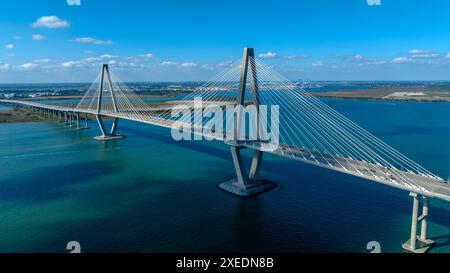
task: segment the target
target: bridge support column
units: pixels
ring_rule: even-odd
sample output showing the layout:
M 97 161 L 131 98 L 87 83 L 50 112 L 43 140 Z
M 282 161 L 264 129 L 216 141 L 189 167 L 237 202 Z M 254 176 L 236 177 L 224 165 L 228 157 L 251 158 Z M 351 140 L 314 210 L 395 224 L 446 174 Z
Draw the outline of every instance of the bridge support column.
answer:
M 251 165 L 247 176 L 241 153 L 241 150 L 247 148 L 239 144 L 239 140 L 241 136 L 242 124 L 245 120 L 245 118 L 240 110 L 235 114 L 234 121 L 234 142 L 230 143 L 233 162 L 237 176 L 237 178 L 223 183 L 219 185 L 220 188 L 230 193 L 243 197 L 254 195 L 273 188 L 277 185 L 264 179 L 258 178 L 258 174 L 262 160 L 263 152 L 259 150 L 254 150 Z M 260 121 L 258 108 L 260 104 L 258 88 L 257 72 L 256 69 L 254 51 L 252 48 L 245 48 L 244 51 L 238 92 L 236 100 L 236 106 L 245 106 L 244 100 L 245 96 L 247 81 L 247 77 L 249 77 L 250 89 L 253 104 L 256 108 L 258 112 L 257 120 Z M 257 140 L 262 140 L 261 124 L 257 123 Z
M 80 112 L 76 112 L 76 126 L 77 130 L 89 129 L 88 128 L 87 113 L 85 113 L 85 118 L 84 116 L 85 122 L 85 126 L 83 127 L 81 127 L 81 122 L 80 120 L 81 116 Z
M 118 121 L 119 120 L 118 118 L 114 118 L 112 124 L 112 125 L 110 130 L 108 134 L 107 132 L 101 115 L 96 115 L 96 118 L 102 135 L 93 138 L 96 140 L 103 141 L 105 141 L 119 139 L 125 138 L 125 136 L 121 135 L 117 135 L 116 132 Z
M 85 120 L 85 129 L 88 129 L 89 127 L 89 122 L 88 115 L 89 114 L 85 113 L 85 118 L 84 116 Z
M 78 111 L 76 114 L 76 123 L 77 129 L 80 129 L 80 114 Z
M 73 116 L 73 112 L 69 112 L 69 126 L 71 129 L 74 125 L 74 121 L 73 118 L 74 120 Z
M 434 241 L 430 239 L 427 239 L 427 222 L 429 206 L 429 197 L 419 195 L 415 193 L 410 193 L 410 195 L 413 199 L 412 221 L 411 226 L 411 232 L 410 239 L 402 245 L 403 249 L 410 252 L 417 253 L 424 253 L 430 250 L 430 248 L 434 245 Z M 423 200 L 422 205 L 422 215 L 418 216 L 420 201 L 421 198 Z M 419 221 L 421 224 L 421 232 L 420 236 L 417 236 L 417 226 Z
M 257 194 L 271 189 L 275 187 L 275 184 L 262 178 L 258 177 L 259 170 L 262 159 L 263 152 L 255 149 L 252 159 L 252 161 L 248 175 L 247 176 L 246 171 L 241 153 L 241 150 L 246 148 L 241 146 L 235 145 L 231 145 L 231 151 L 233 162 L 235 169 L 237 177 L 238 178 L 219 184 L 218 187 L 230 193 L 237 195 L 241 197 L 245 197 Z

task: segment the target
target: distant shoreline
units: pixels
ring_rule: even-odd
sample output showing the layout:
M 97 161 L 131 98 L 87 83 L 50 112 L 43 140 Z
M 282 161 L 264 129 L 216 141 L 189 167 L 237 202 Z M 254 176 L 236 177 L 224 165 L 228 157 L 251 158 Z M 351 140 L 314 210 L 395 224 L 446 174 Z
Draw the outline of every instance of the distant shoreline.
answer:
M 65 96 L 45 96 L 33 98 L 27 98 L 22 100 L 28 101 L 32 101 L 49 100 L 57 100 L 76 99 L 82 99 L 84 95 L 69 95 Z M 182 93 L 171 93 L 167 94 L 150 94 L 138 95 L 138 97 L 143 98 L 166 98 L 175 97 Z
M 376 89 L 346 90 L 309 92 L 313 96 L 321 98 L 347 99 L 358 100 L 367 100 L 390 101 L 417 102 L 450 102 L 450 91 L 439 91 L 416 88 L 418 89 L 400 88 L 380 88 Z

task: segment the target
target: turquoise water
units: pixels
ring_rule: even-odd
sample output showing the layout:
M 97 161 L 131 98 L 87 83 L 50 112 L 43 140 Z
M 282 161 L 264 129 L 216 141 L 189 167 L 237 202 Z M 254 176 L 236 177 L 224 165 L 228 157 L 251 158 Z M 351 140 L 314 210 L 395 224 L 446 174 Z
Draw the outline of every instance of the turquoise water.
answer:
M 261 174 L 277 182 L 278 188 L 254 197 L 242 199 L 219 190 L 216 185 L 235 176 L 228 147 L 223 143 L 202 141 L 174 142 L 168 129 L 126 121 L 119 122 L 119 132 L 127 135 L 126 139 L 104 143 L 91 139 L 100 133 L 95 123 L 89 130 L 77 131 L 51 121 L 45 122 L 0 125 L 0 252 L 66 252 L 65 247 L 68 241 L 79 241 L 84 252 L 213 252 L 236 251 L 313 252 L 366 252 L 367 241 L 379 241 L 384 252 L 401 252 L 401 243 L 409 237 L 411 202 L 407 193 L 380 184 L 273 156 L 265 156 Z M 358 101 L 329 99 L 325 102 L 424 166 L 445 178 L 450 175 L 450 103 L 429 103 Z M 430 213 L 430 234 L 439 243 L 433 252 L 450 252 L 450 204 L 432 199 Z

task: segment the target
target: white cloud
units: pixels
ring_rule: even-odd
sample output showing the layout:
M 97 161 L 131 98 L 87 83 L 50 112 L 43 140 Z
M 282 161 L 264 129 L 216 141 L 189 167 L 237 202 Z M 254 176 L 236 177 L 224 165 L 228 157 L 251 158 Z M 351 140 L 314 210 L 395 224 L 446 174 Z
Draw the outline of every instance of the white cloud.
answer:
M 413 50 L 409 50 L 408 53 L 412 55 L 421 53 L 422 51 L 423 53 L 423 50 L 415 49 L 411 49 Z
M 203 64 L 202 66 L 201 64 L 201 69 L 207 70 L 209 71 L 213 71 L 217 69 L 217 66 L 213 64 Z
M 81 59 L 81 62 L 87 63 L 98 62 L 102 60 L 102 58 L 98 57 L 87 57 L 89 58 L 85 58 Z
M 405 57 L 399 57 L 395 58 L 390 62 L 398 64 L 404 63 L 408 63 L 413 61 L 412 59 Z
M 450 53 L 449 53 L 444 57 L 446 58 L 450 58 Z
M 108 62 L 108 64 L 113 65 L 114 65 L 118 62 L 114 60 L 112 60 Z
M 96 57 L 92 57 L 84 58 L 80 60 L 83 63 L 89 63 L 98 62 L 109 59 L 115 59 L 119 57 L 116 55 L 107 54 L 103 54 L 103 55 Z
M 315 61 L 317 62 L 313 62 L 312 65 L 313 66 L 323 66 L 324 63 L 321 61 Z
M 7 49 L 13 49 L 14 48 L 14 44 L 6 44 L 5 47 Z
M 109 59 L 118 58 L 118 56 L 116 55 L 106 54 L 101 55 L 99 58 L 104 59 Z
M 41 41 L 46 39 L 46 37 L 40 34 L 33 34 L 32 36 L 32 40 L 37 41 Z
M 408 53 L 411 57 L 412 58 L 435 58 L 439 56 L 440 55 L 432 51 L 428 50 L 412 49 L 413 50 L 409 50 Z
M 177 62 L 169 61 L 164 61 L 160 64 L 163 65 L 177 65 L 178 63 Z
M 307 59 L 308 57 L 304 55 L 288 55 L 290 56 L 286 56 L 285 59 L 292 60 L 300 60 Z
M 81 38 L 76 38 L 72 40 L 73 42 L 82 43 L 99 44 L 112 44 L 112 41 L 108 40 L 100 40 L 90 37 L 79 37 Z
M 124 68 L 142 68 L 145 66 L 142 64 L 138 64 L 131 62 L 120 62 L 116 65 L 119 67 Z
M 44 16 L 42 17 L 41 17 L 34 23 L 32 25 L 33 28 L 45 27 L 46 28 L 66 28 L 70 26 L 69 22 L 61 19 L 56 16 Z
M 67 61 L 69 62 L 65 62 L 60 65 L 65 68 L 70 68 L 81 64 L 80 63 L 79 61 Z
M 381 65 L 386 63 L 386 61 L 378 60 L 369 59 L 364 63 L 367 65 Z
M 378 65 L 385 64 L 386 62 L 381 60 L 377 60 L 369 58 L 367 58 L 360 54 L 355 54 L 357 55 L 349 56 L 351 57 L 347 58 L 347 61 L 352 63 L 356 63 L 361 66 L 364 65 Z
M 228 61 L 217 63 L 208 64 L 208 63 L 204 64 L 200 64 L 193 62 L 185 62 L 181 63 L 173 61 L 164 61 L 159 64 L 159 65 L 173 68 L 182 69 L 198 69 L 196 68 L 206 71 L 214 71 L 219 69 L 221 70 L 229 66 L 233 63 L 232 61 Z
M 362 55 L 358 54 L 355 55 L 350 57 L 350 60 L 353 61 L 361 61 L 365 59 Z
M 4 63 L 6 64 L 0 64 L 0 70 L 10 70 L 11 69 L 11 65 L 9 64 L 8 64 Z
M 154 58 L 154 54 L 150 53 L 146 53 L 148 54 L 139 55 L 142 57 L 152 59 L 150 58 Z
M 20 69 L 25 70 L 30 70 L 35 68 L 38 67 L 38 64 L 33 63 L 29 62 L 27 63 L 25 63 L 19 66 Z
M 47 58 L 43 59 L 37 59 L 32 62 L 36 63 L 48 63 L 52 62 L 52 60 Z
M 76 5 L 79 6 L 81 5 L 81 0 L 66 0 L 67 4 L 67 5 L 72 6 Z
M 192 62 L 184 62 L 186 63 L 182 63 L 178 66 L 181 68 L 194 68 L 198 66 L 196 63 Z
M 265 52 L 267 53 L 262 53 L 257 56 L 260 58 L 275 58 L 277 57 L 277 53 L 271 52 Z

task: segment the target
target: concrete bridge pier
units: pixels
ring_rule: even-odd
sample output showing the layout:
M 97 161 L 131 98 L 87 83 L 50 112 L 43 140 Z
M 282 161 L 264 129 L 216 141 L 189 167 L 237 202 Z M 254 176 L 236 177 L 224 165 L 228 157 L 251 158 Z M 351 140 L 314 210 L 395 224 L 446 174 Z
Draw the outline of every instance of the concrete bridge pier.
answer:
M 88 115 L 86 112 L 84 117 L 85 121 L 85 127 L 83 128 L 88 129 L 89 127 L 89 122 Z
M 79 131 L 80 128 L 80 114 L 78 111 L 76 114 L 76 126 Z
M 88 128 L 88 121 L 87 114 L 86 112 L 84 118 L 85 122 L 85 126 L 83 127 L 81 127 L 81 114 L 82 113 L 78 112 L 76 114 L 76 126 L 77 130 L 89 129 Z
M 71 125 L 71 119 L 70 112 L 65 112 L 66 118 L 66 123 L 65 124 L 69 126 Z
M 71 129 L 74 125 L 73 114 L 73 112 L 69 112 L 69 126 Z
M 121 139 L 125 138 L 125 136 L 116 134 L 117 127 L 119 118 L 113 118 L 113 120 L 111 128 L 109 132 L 108 133 L 106 129 L 101 115 L 96 115 L 96 118 L 101 132 L 101 136 L 94 137 L 95 140 L 104 141 L 119 139 Z
M 430 250 L 435 243 L 432 239 L 427 239 L 427 231 L 428 225 L 427 221 L 429 208 L 429 197 L 419 195 L 416 193 L 410 193 L 410 195 L 413 199 L 412 221 L 411 226 L 411 232 L 410 239 L 402 245 L 403 249 L 410 252 L 415 253 L 425 253 Z M 417 226 L 420 221 L 421 225 L 421 231 L 420 236 L 417 236 Z M 422 198 L 422 215 L 418 216 L 420 201 Z
M 277 185 L 258 176 L 259 171 L 262 160 L 263 152 L 256 150 L 254 151 L 252 159 L 250 168 L 248 174 L 246 174 L 246 170 L 241 153 L 241 150 L 246 148 L 235 144 L 231 144 L 231 151 L 233 163 L 236 171 L 237 178 L 225 182 L 218 185 L 223 190 L 241 197 L 246 197 L 254 195 L 271 189 Z

